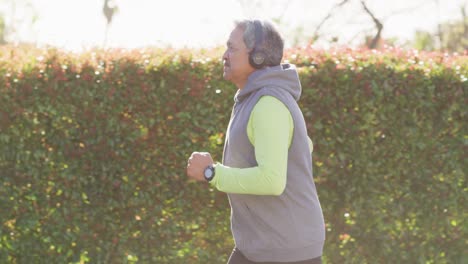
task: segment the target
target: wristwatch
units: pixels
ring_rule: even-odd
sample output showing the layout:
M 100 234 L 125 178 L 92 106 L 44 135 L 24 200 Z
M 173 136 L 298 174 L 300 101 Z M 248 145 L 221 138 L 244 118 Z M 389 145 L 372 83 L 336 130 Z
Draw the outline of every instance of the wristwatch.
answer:
M 211 165 L 209 165 L 209 166 L 205 168 L 204 172 L 204 176 L 205 180 L 209 182 L 214 178 L 215 174 L 215 168 Z

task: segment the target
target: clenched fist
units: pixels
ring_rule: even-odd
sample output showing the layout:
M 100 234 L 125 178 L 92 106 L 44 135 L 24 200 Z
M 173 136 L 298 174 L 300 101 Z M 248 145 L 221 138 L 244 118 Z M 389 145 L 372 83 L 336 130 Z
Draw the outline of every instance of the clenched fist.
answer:
M 187 169 L 187 176 L 198 181 L 205 181 L 204 175 L 204 171 L 209 165 L 213 165 L 213 160 L 209 152 L 193 152 L 188 160 Z

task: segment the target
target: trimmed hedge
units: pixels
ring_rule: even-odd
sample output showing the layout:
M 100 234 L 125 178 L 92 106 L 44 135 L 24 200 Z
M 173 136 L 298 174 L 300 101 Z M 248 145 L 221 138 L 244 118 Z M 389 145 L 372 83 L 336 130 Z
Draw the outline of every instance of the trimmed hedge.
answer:
M 221 49 L 205 50 L 97 50 L 78 54 L 52 49 L 1 47 L 0 56 L 0 263 L 224 263 L 233 246 L 229 224 L 229 205 L 225 194 L 188 180 L 185 174 L 186 160 L 192 151 L 210 151 L 216 160 L 221 159 L 224 136 L 236 88 L 222 79 Z M 381 52 L 349 49 L 321 51 L 298 47 L 287 51 L 286 59 L 298 66 L 303 87 L 303 95 L 300 101 L 314 145 L 314 174 L 328 229 L 323 263 L 461 263 L 466 257 L 467 231 L 467 189 L 466 180 L 468 56 L 389 49 Z

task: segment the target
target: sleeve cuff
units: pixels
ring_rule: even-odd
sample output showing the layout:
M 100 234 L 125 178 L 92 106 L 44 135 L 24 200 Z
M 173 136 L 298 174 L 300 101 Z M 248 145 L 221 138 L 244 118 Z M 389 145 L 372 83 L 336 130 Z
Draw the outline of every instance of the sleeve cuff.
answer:
M 215 170 L 215 176 L 209 183 L 212 187 L 216 187 L 217 185 L 218 180 L 221 174 L 220 171 L 221 171 L 220 168 L 222 167 L 220 163 L 215 163 L 213 166 Z

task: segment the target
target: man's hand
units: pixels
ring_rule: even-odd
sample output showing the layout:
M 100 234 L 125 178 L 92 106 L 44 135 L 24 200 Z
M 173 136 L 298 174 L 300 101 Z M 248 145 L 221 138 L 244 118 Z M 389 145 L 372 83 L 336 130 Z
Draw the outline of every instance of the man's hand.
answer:
M 205 181 L 204 175 L 204 171 L 209 165 L 213 165 L 213 160 L 209 152 L 193 152 L 188 160 L 187 169 L 187 174 L 189 177 L 198 181 Z

